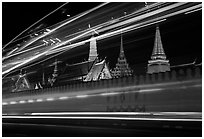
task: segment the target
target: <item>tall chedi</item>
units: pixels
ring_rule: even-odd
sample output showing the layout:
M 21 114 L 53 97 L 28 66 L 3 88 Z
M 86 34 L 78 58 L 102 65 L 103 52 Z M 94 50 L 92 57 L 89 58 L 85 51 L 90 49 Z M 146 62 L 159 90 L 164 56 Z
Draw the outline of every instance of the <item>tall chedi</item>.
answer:
M 115 78 L 127 76 L 131 76 L 132 75 L 132 71 L 129 66 L 125 57 L 123 45 L 122 33 L 121 35 L 121 39 L 120 52 L 118 59 L 118 61 L 115 68 L 114 68 L 112 72 L 111 70 L 112 77 Z
M 148 74 L 163 72 L 170 71 L 170 67 L 169 60 L 166 59 L 166 57 L 163 47 L 160 34 L 159 27 L 157 26 L 156 28 L 155 39 L 153 51 L 151 56 L 151 60 L 148 61 L 148 66 L 147 73 L 150 73 Z
M 97 57 L 98 56 L 97 51 L 97 46 L 95 37 L 92 35 L 90 42 L 90 46 L 89 55 L 89 59 L 87 60 L 91 61 L 94 61 Z

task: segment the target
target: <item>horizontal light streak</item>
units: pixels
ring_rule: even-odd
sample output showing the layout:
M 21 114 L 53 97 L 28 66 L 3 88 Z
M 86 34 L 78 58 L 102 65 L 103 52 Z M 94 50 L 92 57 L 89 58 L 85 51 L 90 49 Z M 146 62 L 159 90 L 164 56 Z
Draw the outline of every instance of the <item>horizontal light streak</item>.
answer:
M 154 89 L 144 89 L 137 91 L 140 92 L 151 92 L 164 90 L 161 88 L 156 88 Z
M 60 116 L 53 117 L 55 116 L 2 116 L 2 118 L 11 118 L 28 119 L 44 119 L 42 118 L 51 119 L 91 119 L 108 120 L 135 120 L 152 121 L 198 121 L 202 122 L 202 119 L 187 119 L 179 118 L 181 119 L 177 118 L 149 118 L 143 117 L 145 118 L 128 117 L 109 117 L 93 116 L 74 116 L 70 117 Z
M 53 101 L 55 99 L 53 98 L 48 98 L 45 100 L 49 101 Z
M 8 103 L 7 102 L 3 102 L 2 105 L 8 105 Z
M 112 92 L 108 93 L 103 93 L 99 95 L 104 96 L 115 95 L 120 94 L 120 92 Z M 122 93 L 122 92 L 121 91 L 121 93 Z
M 18 102 L 14 101 L 12 101 L 8 104 L 16 104 Z
M 37 99 L 36 102 L 42 102 L 44 100 L 42 99 Z
M 55 113 L 33 113 L 30 115 L 152 115 L 152 113 L 148 112 L 59 112 Z
M 27 102 L 24 100 L 19 101 L 20 104 L 23 104 Z
M 76 98 L 86 98 L 90 95 L 77 95 Z
M 33 103 L 34 101 L 35 100 L 30 100 L 32 99 L 28 100 L 28 103 Z
M 70 98 L 66 96 L 62 96 L 64 97 L 59 97 L 60 100 L 64 100 Z

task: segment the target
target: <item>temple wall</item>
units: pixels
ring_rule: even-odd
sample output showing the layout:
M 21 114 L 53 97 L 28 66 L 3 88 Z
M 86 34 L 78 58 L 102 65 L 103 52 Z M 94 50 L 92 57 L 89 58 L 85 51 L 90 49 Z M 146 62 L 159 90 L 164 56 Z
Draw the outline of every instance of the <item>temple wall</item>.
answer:
M 202 111 L 202 71 L 200 66 L 195 68 L 190 68 L 175 70 L 169 72 L 154 74 L 150 74 L 126 77 L 115 79 L 96 81 L 73 84 L 59 87 L 36 90 L 33 90 L 15 93 L 8 94 L 3 96 L 3 102 L 7 102 L 25 100 L 31 99 L 35 101 L 40 98 L 44 99 L 52 97 L 56 99 L 63 96 L 69 96 L 73 98 L 65 100 L 59 100 L 39 102 L 20 104 L 7 105 L 3 106 L 3 112 L 6 113 L 11 111 L 24 112 L 28 112 L 65 111 L 136 111 L 141 112 L 148 111 Z

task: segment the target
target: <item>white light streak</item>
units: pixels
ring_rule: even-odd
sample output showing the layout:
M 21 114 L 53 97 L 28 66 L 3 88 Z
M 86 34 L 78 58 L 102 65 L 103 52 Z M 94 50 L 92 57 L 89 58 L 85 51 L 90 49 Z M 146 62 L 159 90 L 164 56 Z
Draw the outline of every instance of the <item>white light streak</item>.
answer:
M 3 102 L 2 105 L 8 105 L 8 103 L 7 102 Z
M 42 102 L 44 100 L 42 99 L 37 99 L 36 102 Z
M 156 88 L 154 89 L 143 89 L 138 91 L 141 92 L 151 92 L 164 90 L 160 88 Z
M 62 96 L 64 97 L 59 97 L 60 100 L 64 100 L 70 98 L 66 96 Z
M 10 104 L 17 104 L 17 102 L 15 101 L 11 101 Z
M 28 103 L 33 103 L 35 101 L 33 100 L 28 100 Z
M 202 119 L 187 119 L 179 118 L 181 119 L 177 118 L 173 119 L 169 118 L 147 118 L 143 117 L 145 118 L 128 117 L 108 117 L 92 116 L 93 117 L 89 116 L 88 117 L 82 116 L 75 116 L 71 117 L 59 116 L 56 117 L 52 116 L 2 116 L 2 118 L 16 118 L 23 119 L 21 118 L 26 119 L 37 119 L 41 118 L 40 119 L 44 118 L 49 119 L 95 119 L 112 120 L 135 120 L 139 121 L 137 120 L 153 121 L 198 121 L 202 122 Z
M 80 95 L 76 96 L 76 98 L 85 98 L 89 96 L 87 95 Z
M 104 96 L 115 95 L 120 94 L 120 92 L 112 92 L 108 93 L 103 93 L 99 95 Z
M 79 18 L 84 17 L 82 16 L 89 14 L 87 13 L 93 12 L 93 11 L 102 7 L 107 4 L 109 3 L 104 3 L 100 5 L 81 14 L 74 18 L 64 23 L 49 31 L 48 33 L 44 34 L 43 34 L 39 36 L 34 39 L 30 40 L 29 43 L 28 43 L 24 46 L 19 49 L 18 51 L 20 51 L 28 46 L 41 38 L 42 38 L 51 33 L 64 26 L 67 25 L 67 24 L 72 22 Z M 16 68 L 29 62 L 39 57 L 40 56 L 45 55 L 43 54 L 47 53 L 47 51 L 38 56 L 34 57 L 31 58 L 21 64 L 14 66 L 11 68 L 1 73 L 4 74 L 5 74 Z M 61 45 L 65 44 L 64 43 L 62 44 Z M 64 42 L 66 43 L 68 42 Z
M 60 112 L 56 113 L 33 113 L 30 115 L 153 115 L 152 113 L 148 112 Z
M 7 56 L 11 54 L 16 50 L 19 48 L 17 47 L 11 51 L 7 54 Z
M 26 103 L 26 101 L 24 100 L 19 101 L 20 104 Z
M 53 101 L 55 99 L 53 98 L 48 98 L 45 100 L 49 101 Z

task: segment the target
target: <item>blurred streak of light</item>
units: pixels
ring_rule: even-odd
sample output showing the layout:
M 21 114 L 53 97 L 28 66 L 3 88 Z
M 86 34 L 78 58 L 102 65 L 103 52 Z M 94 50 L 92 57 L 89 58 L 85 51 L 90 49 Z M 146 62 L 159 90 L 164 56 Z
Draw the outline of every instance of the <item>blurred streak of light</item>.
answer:
M 12 101 L 8 104 L 16 104 L 18 102 L 14 101 Z
M 8 66 L 14 65 L 25 61 L 26 60 L 18 60 L 20 61 L 13 62 L 6 64 L 2 65 L 2 68 L 4 68 Z
M 9 52 L 7 55 L 8 56 L 12 53 L 18 49 L 18 47 L 16 47 L 16 48 Z
M 8 103 L 7 102 L 3 102 L 2 105 L 8 105 Z
M 50 101 L 54 101 L 54 98 L 48 98 L 45 100 Z
M 62 7 L 68 3 L 67 1 L 67 3 L 63 4 L 59 7 L 45 16 L 30 26 L 23 31 L 15 37 L 9 42 L 5 45 L 4 45 L 3 49 L 7 46 L 14 40 L 19 36 L 32 27 L 47 17 L 53 13 L 58 10 Z
M 38 45 L 32 48 L 22 51 L 15 53 L 13 55 L 6 57 L 9 58 L 13 56 L 18 55 L 22 53 L 26 53 L 25 52 L 33 50 L 45 45 L 46 44 L 40 44 L 42 45 Z
M 175 12 L 171 14 L 169 14 L 158 18 L 156 19 L 161 21 L 156 21 L 152 23 L 150 23 L 146 25 L 142 25 L 139 27 L 135 28 L 136 26 L 140 26 L 139 25 L 135 25 L 128 27 L 112 32 L 96 37 L 97 40 L 103 39 L 109 37 L 113 36 L 114 35 L 119 34 L 122 32 L 120 31 L 125 32 L 126 32 L 140 28 L 145 27 L 149 25 L 155 24 L 166 20 L 167 19 L 161 19 L 163 18 L 167 18 L 175 15 L 180 14 L 185 12 L 199 7 L 203 5 L 201 4 L 197 5 L 183 10 L 177 11 L 179 12 Z M 47 54 L 52 54 L 57 52 L 66 50 L 67 45 L 63 47 L 58 49 L 59 50 L 53 51 Z M 78 45 L 77 44 L 73 44 L 78 46 L 81 45 L 82 43 L 82 42 L 79 42 Z M 85 40 L 87 41 L 83 41 L 83 43 L 89 42 L 91 40 Z M 102 31 L 98 31 L 98 32 L 102 32 L 103 30 Z M 68 47 L 69 46 L 71 45 L 68 45 Z M 155 20 L 154 18 L 153 20 Z
M 113 120 L 138 120 L 155 121 L 200 121 L 201 123 L 202 119 L 194 119 L 189 118 L 189 119 L 176 118 L 170 119 L 172 118 L 148 118 L 144 117 L 143 119 L 143 117 L 139 118 L 133 117 L 114 117 L 112 116 L 108 117 L 92 116 L 93 117 L 89 116 L 88 117 L 82 116 L 74 116 L 70 117 L 60 116 L 53 117 L 55 116 L 31 116 L 25 115 L 27 116 L 2 116 L 2 118 L 10 118 L 27 119 L 37 119 L 41 118 L 40 119 L 44 118 L 51 119 L 96 119 Z
M 157 88 L 153 89 L 144 89 L 137 91 L 140 92 L 147 92 L 160 91 L 164 89 L 161 88 Z
M 31 113 L 31 115 L 136 115 L 134 116 L 139 115 L 202 115 L 202 112 L 52 112 L 48 113 Z
M 86 98 L 90 95 L 77 95 L 76 98 Z
M 95 37 L 96 40 L 99 40 L 107 38 L 121 33 L 122 31 L 123 33 L 126 32 L 137 29 L 148 26 L 149 25 L 155 24 L 161 22 L 165 21 L 167 19 L 163 19 L 163 20 L 156 21 L 152 23 L 148 23 L 150 24 L 140 26 L 138 25 L 140 24 L 129 26 L 131 27 L 128 27 L 121 29 L 111 32 Z M 62 51 L 67 50 L 68 48 L 72 49 L 73 48 L 84 44 L 92 40 L 94 38 L 90 38 L 92 39 L 85 40 L 74 44 L 68 45 L 65 46 L 51 51 L 46 54 L 47 55 L 48 55 Z M 136 28 L 136 26 L 139 26 L 139 27 Z
M 177 12 L 159 18 L 157 19 L 160 19 L 165 17 L 170 17 L 174 15 L 176 15 L 186 11 L 185 12 L 189 10 L 191 10 L 196 8 L 202 6 L 202 4 L 200 4 L 183 10 L 181 10 Z M 123 30 L 124 31 L 128 28 L 122 29 L 122 30 L 116 31 L 119 33 Z M 13 67 L 12 69 L 6 72 L 3 72 L 3 73 L 6 73 L 14 69 Z M 65 46 L 65 50 L 67 46 Z M 60 49 L 64 50 L 64 48 L 63 49 L 61 48 Z M 86 40 L 85 42 L 87 42 Z M 98 36 L 101 37 L 101 36 Z M 66 41 L 69 42 L 69 41 Z M 60 51 L 60 50 L 57 50 Z M 81 45 L 81 43 L 80 44 Z M 68 45 L 68 46 L 70 46 Z M 106 34 L 107 35 L 107 34 Z M 103 35 L 102 35 L 103 36 Z M 45 52 L 46 53 L 46 52 Z M 21 64 L 22 65 L 22 64 Z M 18 66 L 17 66 L 18 67 Z
M 31 99 L 27 101 L 29 102 L 27 103 L 33 103 L 35 101 Z
M 200 9 L 193 10 L 185 13 L 185 14 L 189 14 L 197 11 L 202 10 L 202 8 L 198 8 Z
M 62 27 L 62 26 L 66 26 L 65 25 L 70 23 L 78 19 L 79 18 L 80 18 L 85 15 L 91 13 L 89 12 L 93 12 L 93 11 L 98 9 L 99 8 L 103 7 L 105 5 L 109 3 L 104 3 L 100 5 L 87 11 L 86 11 L 83 13 L 77 16 L 71 20 L 69 20 L 66 22 L 53 29 L 50 29 L 49 32 L 46 33 L 41 35 L 34 39 L 30 40 L 30 43 L 26 44 L 25 46 L 20 48 L 20 49 L 17 50 L 20 51 L 25 48 L 29 45 L 38 40 L 48 35 L 58 29 Z M 4 59 L 7 59 L 7 57 L 4 57 Z M 12 56 L 11 54 L 10 57 Z
M 105 93 L 99 94 L 102 96 L 107 96 L 120 94 L 120 92 L 111 92 L 109 93 Z
M 88 31 L 73 38 L 63 42 L 58 45 L 55 46 L 51 48 L 51 50 L 55 49 L 70 42 L 74 40 L 78 39 L 87 34 L 88 34 L 94 30 L 90 30 Z M 96 30 L 100 28 L 102 27 L 97 27 Z M 50 51 L 50 50 L 49 49 L 49 51 Z
M 152 12 L 149 12 L 145 14 L 143 14 L 139 16 L 133 17 L 135 18 L 128 19 L 122 22 L 115 27 L 119 26 L 122 26 L 129 23 L 138 21 L 154 15 L 158 14 L 171 9 L 173 8 L 177 8 L 176 7 L 184 5 L 186 3 L 177 3 L 173 5 L 172 5 L 159 9 Z M 107 28 L 106 29 L 108 30 L 114 27 L 110 26 Z M 113 26 L 115 26 L 114 24 Z
M 42 102 L 44 100 L 42 99 L 37 99 L 36 102 Z
M 60 100 L 64 100 L 70 98 L 66 96 L 63 97 L 59 97 Z
M 128 93 L 142 93 L 155 92 L 163 90 L 167 90 L 172 89 L 172 87 L 159 88 L 147 89 L 139 89 L 142 87 L 148 88 L 149 87 L 154 87 L 160 85 L 160 87 L 161 87 L 161 84 L 152 84 L 154 85 L 150 84 L 152 85 L 140 85 L 127 87 L 126 89 L 129 88 L 128 90 L 124 90 L 117 92 L 102 93 L 98 94 L 89 94 L 85 95 L 71 96 L 67 97 L 69 96 L 58 97 L 60 98 L 57 99 L 64 100 L 70 98 L 70 99 L 79 98 L 83 98 L 97 96 L 108 96 L 121 94 Z M 179 82 L 174 82 L 172 83 L 163 83 L 163 86 L 169 85 L 173 85 L 175 84 L 179 86 L 174 86 L 173 89 L 181 89 L 186 88 L 186 89 L 190 87 L 194 87 L 195 85 L 189 85 L 186 87 L 187 86 L 178 85 L 183 83 Z M 53 98 L 49 98 L 46 100 L 51 101 L 52 101 L 55 99 Z M 40 102 L 43 100 L 41 99 L 37 99 L 36 102 Z M 196 86 L 197 87 L 202 87 L 202 85 L 198 85 L 200 86 Z M 2 102 L 5 103 L 8 105 L 10 105 L 6 102 Z M 35 100 L 30 100 L 33 102 L 35 102 Z M 185 83 L 188 83 L 188 81 L 185 81 Z M 129 90 L 131 89 L 137 89 L 135 90 Z M 12 103 L 15 104 L 16 104 L 16 103 Z M 25 97 L 24 99 L 26 99 Z M 56 98 L 55 101 L 56 100 L 57 100 Z M 16 100 L 13 101 L 15 101 L 16 102 Z M 19 101 L 18 99 L 17 102 L 18 100 Z
M 41 35 L 29 43 L 25 45 L 25 46 L 20 48 L 18 51 L 20 51 L 25 48 L 29 45 L 43 37 L 44 37 L 50 34 L 60 28 L 78 19 L 86 15 L 86 14 L 90 14 L 88 13 L 92 12 L 97 9 L 100 8 L 105 5 L 109 3 L 104 3 L 100 5 L 85 12 L 80 15 L 79 15 L 76 17 L 70 20 L 69 20 L 66 22 L 60 25 L 53 29 L 52 29 L 47 33 Z
M 24 100 L 19 101 L 20 104 L 23 104 L 27 102 Z

